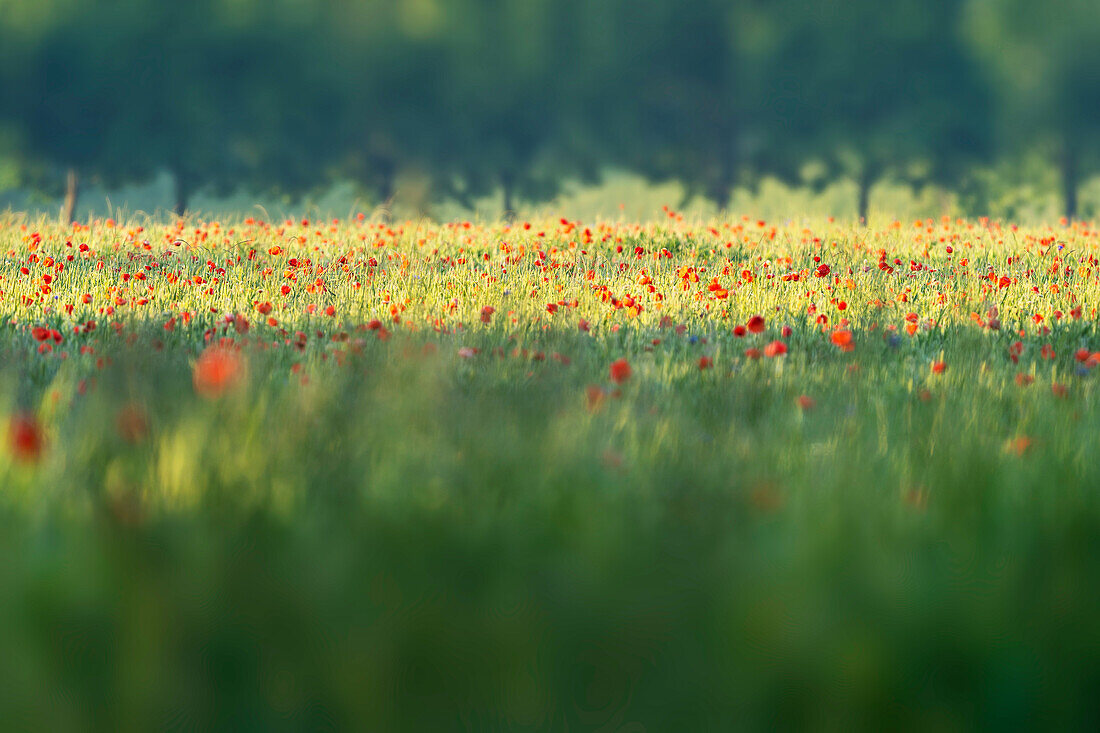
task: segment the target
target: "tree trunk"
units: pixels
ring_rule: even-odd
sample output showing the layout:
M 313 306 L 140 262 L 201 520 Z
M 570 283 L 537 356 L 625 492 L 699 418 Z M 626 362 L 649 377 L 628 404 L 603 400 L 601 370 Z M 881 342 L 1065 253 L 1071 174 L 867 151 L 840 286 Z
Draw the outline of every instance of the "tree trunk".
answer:
M 727 142 L 719 147 L 717 151 L 719 158 L 717 175 L 708 187 L 707 196 L 716 206 L 720 212 L 726 211 L 730 203 L 738 169 L 738 165 L 733 141 L 733 134 L 730 130 L 724 138 Z
M 78 172 L 74 167 L 67 170 L 66 191 L 60 215 L 63 223 L 67 225 L 72 224 L 75 220 L 75 216 L 79 195 L 79 177 Z
M 173 211 L 178 217 L 183 217 L 187 210 L 189 200 L 192 190 L 189 178 L 184 174 L 177 172 L 174 177 L 175 179 L 175 199 Z
M 1067 146 L 1063 159 L 1062 168 L 1062 183 L 1065 207 L 1064 212 L 1067 221 L 1072 222 L 1077 215 L 1078 205 L 1078 185 L 1077 164 L 1072 146 Z
M 724 212 L 728 209 L 733 189 L 733 178 L 727 172 L 723 172 L 720 178 L 712 183 L 709 189 L 707 197 L 715 204 L 719 212 Z
M 388 223 L 392 221 L 393 215 L 393 206 L 396 195 L 395 176 L 395 172 L 392 166 L 385 164 L 381 167 L 381 178 L 379 186 L 379 192 L 380 200 L 379 209 L 381 216 L 383 222 Z
M 862 226 L 868 226 L 869 206 L 870 190 L 873 183 L 873 176 L 869 171 L 865 171 L 859 175 L 858 184 L 859 188 L 858 197 L 858 223 Z
M 516 214 L 514 207 L 513 194 L 513 179 L 511 174 L 506 173 L 501 175 L 501 182 L 503 193 L 503 217 L 506 222 L 511 222 L 515 220 Z

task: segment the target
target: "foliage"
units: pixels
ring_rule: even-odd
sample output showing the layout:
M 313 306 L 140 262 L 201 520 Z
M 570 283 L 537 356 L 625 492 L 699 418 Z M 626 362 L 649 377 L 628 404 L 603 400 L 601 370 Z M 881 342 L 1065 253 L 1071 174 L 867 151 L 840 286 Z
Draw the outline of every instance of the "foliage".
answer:
M 461 0 L 260 2 L 229 0 L 166 3 L 149 0 L 7 1 L 0 17 L 0 142 L 24 172 L 24 184 L 54 189 L 66 168 L 111 185 L 143 180 L 166 168 L 177 178 L 180 209 L 199 186 L 294 194 L 351 177 L 375 203 L 391 203 L 399 175 L 430 181 L 431 199 L 468 201 L 502 189 L 509 211 L 522 201 L 549 201 L 567 179 L 593 180 L 611 166 L 682 182 L 689 197 L 702 194 L 721 208 L 729 205 L 734 186 L 755 187 L 767 177 L 822 186 L 845 175 L 861 186 L 860 214 L 866 214 L 870 185 L 885 177 L 965 189 L 971 172 L 1002 154 L 1028 154 L 1037 141 L 1057 148 L 1069 213 L 1076 214 L 1076 183 L 1095 169 L 1090 143 L 1097 96 L 1092 51 L 1097 15 L 1086 2 L 1064 0 L 1051 7 L 1006 0 L 851 1 L 757 0 L 634 3 L 623 0 Z

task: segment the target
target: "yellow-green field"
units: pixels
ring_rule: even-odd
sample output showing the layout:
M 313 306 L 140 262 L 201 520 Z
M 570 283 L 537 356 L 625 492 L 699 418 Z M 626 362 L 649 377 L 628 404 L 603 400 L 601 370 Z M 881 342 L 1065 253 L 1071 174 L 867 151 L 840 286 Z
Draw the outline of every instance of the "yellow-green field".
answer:
M 71 228 L 10 216 L 0 223 L 0 409 L 8 425 L 0 472 L 0 716 L 33 729 L 258 729 L 693 730 L 778 727 L 927 729 L 1096 725 L 1094 693 L 1100 677 L 1100 359 L 1100 233 L 1087 224 L 1029 229 L 983 221 L 902 221 L 874 230 L 823 220 L 804 227 L 741 219 L 690 221 L 669 210 L 649 224 L 544 220 L 506 224 L 348 221 L 96 222 Z

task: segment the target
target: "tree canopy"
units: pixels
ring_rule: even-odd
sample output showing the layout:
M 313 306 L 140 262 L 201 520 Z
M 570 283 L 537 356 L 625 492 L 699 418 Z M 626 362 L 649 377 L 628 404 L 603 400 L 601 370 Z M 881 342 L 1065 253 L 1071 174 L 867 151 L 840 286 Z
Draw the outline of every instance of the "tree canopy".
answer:
M 727 206 L 734 186 L 753 186 L 764 174 L 799 182 L 809 161 L 832 176 L 846 175 L 860 183 L 860 216 L 866 216 L 869 185 L 881 177 L 958 184 L 972 166 L 1036 139 L 1046 140 L 1063 171 L 1067 216 L 1076 214 L 1076 183 L 1100 164 L 1095 110 L 1100 109 L 1100 19 L 1086 0 L 1059 0 L 1041 5 L 1018 0 L 767 0 L 700 0 L 694 2 L 602 0 L 208 0 L 169 4 L 157 0 L 0 0 L 0 139 L 28 185 L 53 189 L 87 176 L 112 184 L 141 180 L 165 169 L 174 176 L 178 212 L 198 186 L 298 192 L 348 178 L 380 204 L 393 199 L 396 176 L 412 169 L 430 180 L 434 196 L 464 200 L 502 190 L 505 208 L 554 196 L 564 179 L 594 179 L 610 165 L 684 183 L 687 192 Z

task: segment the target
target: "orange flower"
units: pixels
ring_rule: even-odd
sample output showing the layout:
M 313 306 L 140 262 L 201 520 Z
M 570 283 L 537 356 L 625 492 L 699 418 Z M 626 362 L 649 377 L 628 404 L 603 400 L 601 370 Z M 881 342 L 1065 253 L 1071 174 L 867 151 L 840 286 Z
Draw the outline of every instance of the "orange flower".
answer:
M 834 331 L 830 336 L 832 343 L 845 352 L 851 352 L 854 348 L 853 337 L 850 330 L 845 329 Z
M 945 372 L 947 367 L 946 363 L 942 361 L 937 361 L 932 363 L 931 369 L 934 374 L 941 374 Z
M 621 384 L 629 379 L 632 374 L 632 370 L 628 362 L 625 358 L 620 358 L 611 364 L 610 369 L 610 377 L 613 382 Z
M 240 355 L 235 348 L 221 345 L 214 345 L 209 347 L 201 354 L 194 367 L 193 374 L 193 385 L 197 394 L 209 399 L 218 398 L 225 392 L 237 386 L 242 378 L 244 369 Z

